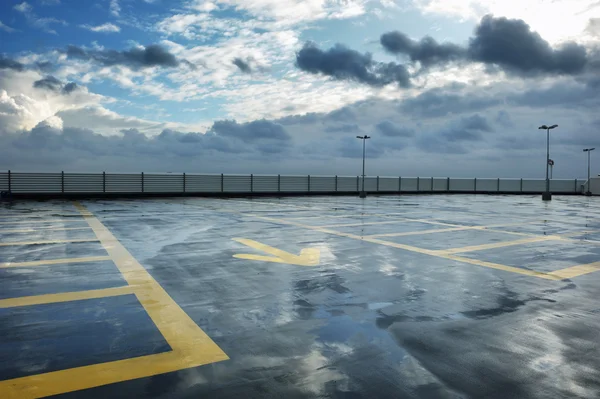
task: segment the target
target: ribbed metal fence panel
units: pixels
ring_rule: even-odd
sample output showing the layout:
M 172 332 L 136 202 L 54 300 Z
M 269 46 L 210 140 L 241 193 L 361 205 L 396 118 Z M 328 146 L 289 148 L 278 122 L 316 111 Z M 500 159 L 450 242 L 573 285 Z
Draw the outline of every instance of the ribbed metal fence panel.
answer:
M 144 174 L 144 192 L 153 193 L 182 193 L 184 190 L 184 179 L 183 174 Z
M 358 178 L 355 176 L 338 176 L 338 191 L 341 192 L 358 192 L 357 184 Z
M 281 176 L 280 189 L 281 192 L 308 192 L 308 176 Z
M 430 178 L 424 178 L 420 177 L 419 180 L 419 186 L 418 191 L 428 191 L 426 192 L 432 191 L 432 179 Z
M 105 176 L 106 182 L 106 193 L 142 193 L 142 174 L 111 174 L 107 173 Z
M 379 180 L 379 192 L 398 192 L 399 186 L 399 178 L 397 177 L 380 177 Z
M 573 192 L 575 185 L 575 184 L 574 180 L 568 180 L 562 179 L 560 180 L 551 180 L 550 183 L 550 191 L 554 193 L 564 193 Z
M 418 187 L 417 183 L 418 178 L 408 177 L 402 177 L 401 184 L 401 191 L 417 191 L 417 187 Z
M 253 178 L 253 192 L 274 193 L 278 192 L 278 176 L 254 175 Z
M 448 178 L 434 178 L 433 181 L 433 191 L 439 192 L 448 191 Z
M 204 175 L 186 174 L 186 192 L 191 193 L 197 192 L 198 193 L 221 193 L 221 175 Z
M 377 190 L 377 178 L 375 177 L 365 177 L 364 182 L 364 190 L 367 192 L 376 192 Z M 361 175 L 360 186 L 362 190 L 362 183 L 363 185 L 362 177 Z
M 471 192 L 475 191 L 475 179 L 453 178 L 454 179 L 450 179 L 450 187 L 449 191 L 458 192 L 464 191 L 465 192 Z
M 521 179 L 500 179 L 500 192 L 512 193 L 516 193 L 521 191 Z
M 332 192 L 336 191 L 336 176 L 331 177 L 327 176 L 310 176 L 310 192 Z
M 478 178 L 476 183 L 476 192 L 497 192 L 498 190 L 498 179 L 481 178 L 481 179 Z
M 523 192 L 530 193 L 537 193 L 544 192 L 545 190 L 545 180 L 524 179 L 523 182 Z
M 250 193 L 252 188 L 252 179 L 250 175 L 223 175 L 223 191 L 230 193 Z
M 184 193 L 238 193 L 249 194 L 253 192 L 260 193 L 294 192 L 298 193 L 319 192 L 359 192 L 362 186 L 362 178 L 355 176 L 337 176 L 316 176 L 237 175 L 208 175 L 186 174 L 184 179 L 184 174 L 141 174 L 64 173 L 10 173 L 10 185 L 8 172 L 0 172 L 0 190 L 26 194 L 95 193 Z M 478 179 L 418 178 L 374 177 L 365 177 L 365 190 L 369 192 L 413 192 L 462 192 L 480 192 L 537 193 L 545 191 L 545 179 Z M 550 180 L 550 191 L 556 193 L 581 193 L 586 180 L 582 179 Z
M 11 192 L 16 193 L 62 193 L 62 177 L 61 173 L 11 173 Z
M 8 172 L 0 172 L 0 191 L 8 191 L 9 189 L 8 176 Z
M 64 193 L 100 193 L 104 191 L 103 179 L 103 175 L 96 173 L 64 173 Z

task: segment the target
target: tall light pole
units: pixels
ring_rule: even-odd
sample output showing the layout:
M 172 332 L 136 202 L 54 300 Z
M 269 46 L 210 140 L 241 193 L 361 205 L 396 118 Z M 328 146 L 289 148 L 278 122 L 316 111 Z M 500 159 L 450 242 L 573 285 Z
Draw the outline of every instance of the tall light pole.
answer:
M 549 131 L 559 126 L 557 125 L 547 126 L 548 125 L 543 125 L 538 128 L 547 131 L 547 147 L 546 170 L 546 184 L 545 191 L 542 196 L 543 201 L 548 201 L 552 199 L 550 191 L 549 170 L 550 157 L 549 152 Z
M 359 139 L 363 140 L 363 153 L 362 174 L 362 188 L 360 194 L 360 198 L 366 198 L 365 185 L 365 162 L 366 150 L 365 152 L 366 146 L 366 140 L 370 139 L 372 137 L 365 135 L 363 136 L 355 136 Z
M 584 149 L 583 152 L 587 152 L 588 157 L 588 164 L 587 162 L 588 168 L 588 173 L 587 190 L 585 194 L 585 195 L 590 196 L 591 196 L 590 185 L 590 155 L 591 151 L 595 150 L 595 148 L 586 148 L 588 149 Z

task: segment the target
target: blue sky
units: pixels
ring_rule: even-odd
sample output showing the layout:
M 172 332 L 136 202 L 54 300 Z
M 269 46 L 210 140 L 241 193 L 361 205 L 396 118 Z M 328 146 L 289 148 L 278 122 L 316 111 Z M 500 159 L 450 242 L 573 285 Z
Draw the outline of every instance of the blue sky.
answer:
M 600 56 L 600 3 L 596 0 L 503 0 L 144 0 L 4 0 L 0 5 L 0 149 L 0 168 L 18 170 L 60 169 L 275 173 L 356 174 L 361 145 L 354 138 L 357 133 L 371 133 L 369 169 L 372 174 L 531 177 L 544 175 L 543 139 L 535 129 L 542 123 L 559 123 L 553 137 L 556 177 L 579 177 L 585 170 L 579 146 L 600 144 L 594 125 L 598 122 Z

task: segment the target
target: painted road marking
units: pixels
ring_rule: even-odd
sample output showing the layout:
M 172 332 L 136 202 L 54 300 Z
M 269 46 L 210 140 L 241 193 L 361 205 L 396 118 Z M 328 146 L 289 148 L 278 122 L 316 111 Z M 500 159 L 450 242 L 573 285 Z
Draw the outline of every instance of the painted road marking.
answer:
M 51 265 L 62 264 L 77 263 L 81 263 L 103 261 L 109 261 L 112 259 L 108 256 L 97 256 L 95 257 L 91 257 L 69 258 L 59 259 L 45 260 L 22 262 L 8 262 L 0 263 L 0 268 L 32 267 L 34 266 Z
M 564 275 L 569 277 L 561 277 L 561 270 L 550 273 L 541 272 L 488 262 L 467 258 L 460 257 L 452 254 L 442 254 L 429 250 L 377 239 L 372 236 L 359 236 L 332 230 L 325 229 L 321 226 L 311 226 L 296 222 L 289 219 L 280 219 L 236 211 L 213 209 L 219 212 L 238 213 L 245 217 L 266 220 L 274 223 L 294 226 L 324 233 L 383 245 L 452 260 L 484 267 L 552 280 L 561 280 L 592 272 L 597 270 L 594 264 L 587 267 L 579 267 L 584 265 L 576 266 L 565 269 Z M 482 230 L 518 235 L 528 237 L 548 237 L 539 235 L 506 231 L 500 230 L 495 230 L 489 227 L 501 227 L 506 225 L 480 226 L 468 226 L 456 225 L 439 222 L 434 222 L 423 219 L 406 219 L 409 220 L 440 225 L 448 226 L 456 228 Z M 536 219 L 517 223 L 511 223 L 508 225 L 515 225 L 535 223 Z M 555 236 L 562 240 L 580 242 L 583 240 L 573 240 L 559 236 Z
M 338 224 L 319 226 L 315 226 L 313 227 L 328 228 L 351 227 L 355 227 L 375 225 L 397 224 L 402 223 L 408 222 L 412 222 L 412 221 L 404 219 L 399 219 L 397 220 L 390 221 L 372 222 L 363 222 L 344 224 Z
M 409 251 L 471 264 L 515 273 L 525 275 L 538 277 L 551 280 L 561 280 L 562 278 L 556 275 L 503 265 L 490 262 L 486 262 L 468 258 L 464 258 L 450 254 L 439 253 L 439 251 L 428 250 L 407 245 L 381 240 L 374 238 L 357 236 L 357 235 L 330 230 L 318 227 L 310 226 L 299 223 L 268 217 L 250 214 L 247 214 L 247 216 L 270 221 L 275 223 L 292 225 L 328 234 L 351 238 L 358 240 L 382 245 L 402 249 Z
M 542 278 L 549 280 L 556 280 L 554 281 L 562 280 L 563 278 L 551 273 L 539 272 L 527 269 L 524 269 L 505 265 L 484 261 L 452 255 L 445 255 L 444 258 L 475 265 L 479 266 L 511 272 L 519 274 Z
M 57 223 L 78 222 L 83 222 L 84 220 L 80 218 L 73 218 L 71 219 L 67 219 L 45 220 L 41 220 L 19 221 L 14 221 L 8 222 L 4 221 L 0 222 L 0 225 L 26 224 L 50 223 Z
M 0 308 L 9 308 L 36 305 L 54 303 L 75 301 L 87 299 L 92 299 L 124 295 L 133 293 L 132 287 L 128 286 L 124 286 L 122 287 L 118 287 L 94 290 L 71 292 L 55 294 L 50 294 L 4 299 L 0 300 Z M 0 381 L 0 389 L 2 386 Z
M 122 245 L 107 228 L 82 205 L 75 203 L 76 207 L 90 226 L 129 285 L 121 289 L 135 295 L 171 348 L 169 352 L 110 362 L 18 378 L 10 380 L 0 381 L 0 391 L 5 397 L 19 399 L 37 398 L 65 393 L 179 370 L 230 359 L 177 304 L 146 270 Z
M 273 256 L 267 256 L 251 254 L 236 254 L 232 256 L 236 258 L 261 261 L 281 263 L 305 266 L 318 266 L 320 262 L 320 250 L 317 248 L 310 248 L 302 249 L 299 255 L 295 255 L 261 243 L 253 240 L 241 238 L 233 238 L 233 240 L 247 246 L 272 255 Z
M 76 227 L 72 228 L 58 227 L 52 226 L 50 227 L 42 227 L 34 229 L 6 229 L 4 230 L 0 229 L 0 234 L 11 233 L 33 233 L 43 231 L 64 231 L 85 230 L 89 230 L 91 227 Z
M 559 270 L 549 273 L 550 274 L 556 276 L 561 279 L 566 279 L 576 277 L 582 275 L 588 274 L 593 272 L 600 271 L 600 262 L 594 262 L 594 263 L 575 266 Z
M 73 243 L 92 242 L 96 242 L 100 241 L 96 238 L 91 239 L 75 239 L 53 240 L 30 241 L 28 242 L 8 242 L 0 243 L 0 247 L 11 246 L 37 245 L 57 244 L 66 243 Z
M 560 240 L 560 237 L 556 236 L 541 236 L 539 237 L 535 237 L 527 238 L 519 240 L 498 242 L 459 248 L 455 248 L 444 250 L 440 250 L 436 252 L 439 254 L 444 255 L 462 253 L 498 248 L 506 247 L 510 246 L 521 245 L 530 243 L 547 241 L 556 240 Z
M 365 236 L 371 238 L 394 237 L 429 234 L 438 233 L 457 231 L 470 230 L 476 229 L 470 225 L 469 227 L 461 227 L 441 229 L 434 229 L 418 231 L 404 232 L 395 233 L 377 234 Z

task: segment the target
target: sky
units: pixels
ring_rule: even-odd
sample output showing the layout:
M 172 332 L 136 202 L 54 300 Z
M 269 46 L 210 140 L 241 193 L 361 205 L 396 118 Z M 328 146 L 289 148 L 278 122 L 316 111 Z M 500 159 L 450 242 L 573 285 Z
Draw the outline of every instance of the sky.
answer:
M 370 135 L 367 145 L 367 175 L 398 176 L 544 178 L 546 158 L 546 133 L 537 127 L 556 124 L 550 139 L 555 178 L 586 177 L 587 165 L 583 148 L 600 145 L 600 0 L 73 0 L 1 0 L 0 5 L 0 169 L 18 171 L 153 172 L 357 175 L 361 173 L 362 141 L 355 136 Z M 592 174 L 600 174 L 600 158 L 593 160 Z

